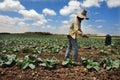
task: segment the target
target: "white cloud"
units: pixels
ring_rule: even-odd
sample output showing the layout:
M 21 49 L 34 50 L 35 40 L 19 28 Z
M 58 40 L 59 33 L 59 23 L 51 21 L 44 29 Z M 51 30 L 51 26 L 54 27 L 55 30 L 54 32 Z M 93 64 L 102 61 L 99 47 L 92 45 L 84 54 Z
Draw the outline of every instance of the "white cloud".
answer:
M 72 14 L 68 17 L 70 18 L 69 21 L 70 22 L 72 22 L 77 15 L 76 14 Z
M 85 25 L 87 26 L 83 25 L 82 28 L 83 26 L 83 33 L 86 34 L 97 34 L 104 35 L 106 33 L 104 33 L 99 30 L 94 28 L 93 25 Z M 98 26 L 101 27 L 103 26 Z
M 44 16 L 45 15 L 37 13 L 34 9 L 33 9 L 29 10 L 20 10 L 19 13 L 23 15 L 25 19 L 29 20 L 33 20 L 35 22 L 33 23 L 31 24 L 35 26 L 40 26 L 45 24 L 47 21 Z
M 13 25 L 20 21 L 24 20 L 16 17 L 15 18 L 7 16 L 0 15 L 0 23 L 7 24 L 5 25 L 9 24 L 7 25 Z
M 115 27 L 120 27 L 120 23 L 116 23 L 118 24 L 114 24 Z
M 117 32 L 114 32 L 114 35 L 116 35 L 120 36 L 120 26 L 117 30 Z
M 83 4 L 81 5 L 84 7 L 91 7 L 95 6 L 96 7 L 100 7 L 100 3 L 104 1 L 105 0 L 84 0 Z
M 20 0 L 5 0 L 2 2 L 0 2 L 0 10 L 7 11 L 13 11 L 17 12 L 17 11 L 25 9 L 26 8 L 22 5 L 21 4 L 19 1 Z
M 55 33 L 50 30 L 56 30 L 56 26 L 46 25 L 45 25 L 40 28 L 47 30 L 47 32 L 50 32 Z
M 68 17 L 73 18 L 78 15 L 75 14 L 72 14 Z
M 120 36 L 120 23 L 117 23 L 112 26 L 115 28 L 115 31 L 111 30 L 111 34 L 114 35 Z
M 34 20 L 39 19 L 44 19 L 44 16 L 41 14 L 37 13 L 34 9 L 29 9 L 31 10 L 20 10 L 19 13 L 23 15 L 25 18 Z
M 101 14 L 98 12 L 93 13 L 96 15 Z
M 95 20 L 95 22 L 105 22 L 105 20 L 104 20 L 98 19 L 100 20 Z
M 107 3 L 108 7 L 112 8 L 113 7 L 119 7 L 120 5 L 120 0 L 84 0 L 82 6 L 85 7 L 94 7 L 92 6 L 96 7 L 100 7 L 100 3 L 104 2 L 105 1 Z
M 53 10 L 46 8 L 44 9 L 43 9 L 42 13 L 46 14 L 47 15 L 56 15 L 56 12 Z
M 32 24 L 32 25 L 36 26 L 40 26 L 45 24 L 47 21 L 46 19 L 42 19 L 44 20 L 39 20 Z
M 35 27 L 37 26 L 41 26 L 40 27 L 46 23 L 48 21 L 45 19 L 42 20 L 38 19 L 40 20 L 35 20 L 31 23 L 26 23 L 26 20 L 22 18 L 19 18 L 15 17 L 15 18 L 7 16 L 0 15 L 0 32 L 4 32 L 17 33 L 21 33 L 31 31 L 38 31 L 35 29 L 39 29 Z M 49 27 L 48 25 L 47 29 Z M 35 28 L 32 28 L 33 27 Z
M 69 24 L 65 25 L 64 24 L 57 29 L 59 30 L 58 33 L 61 34 L 68 34 L 69 30 L 69 26 L 71 26 Z
M 55 26 L 48 25 L 44 25 L 40 27 L 34 29 L 34 31 L 41 32 L 47 32 L 54 33 L 54 34 L 58 33 L 58 25 L 57 27 Z
M 34 32 L 35 31 L 46 32 L 49 32 L 55 34 L 68 34 L 69 27 L 68 23 L 67 25 L 65 24 L 60 25 L 62 26 L 57 26 L 49 25 L 45 25 L 35 28 Z
M 4 1 L 0 3 L 0 10 L 9 11 L 15 11 L 24 16 L 24 20 L 31 20 L 36 22 L 32 24 L 34 24 L 39 25 L 37 24 L 41 25 L 45 24 L 47 21 L 44 16 L 45 15 L 37 13 L 34 9 L 27 10 L 26 11 L 24 6 L 20 4 L 19 0 L 4 0 Z M 17 20 L 7 17 L 5 17 L 9 19 L 6 19 L 6 21 L 4 23 L 12 24 L 16 22 L 13 22 L 14 20 L 17 21 Z M 19 23 L 19 25 L 25 25 L 23 23 Z
M 13 18 L 8 16 L 4 16 L 0 15 L 0 32 L 4 32 L 17 33 L 21 33 L 26 32 L 31 30 L 33 30 L 29 28 L 29 25 L 23 22 L 23 19 L 17 18 Z
M 92 25 L 86 25 L 88 26 L 84 26 L 83 31 L 83 33 L 88 34 L 94 34 L 98 32 L 92 28 Z M 82 25 L 82 27 L 83 27 L 83 26 Z
M 22 21 L 20 22 L 18 22 L 18 26 L 23 27 L 28 27 L 30 25 Z
M 29 27 L 20 26 L 14 27 L 16 26 L 9 25 L 9 26 L 4 24 L 3 26 L 0 22 L 0 25 L 3 27 L 0 27 L 0 32 L 4 32 L 15 33 L 20 33 L 27 32 L 31 30 Z
M 50 32 L 54 34 L 68 34 L 69 29 L 69 25 L 54 26 L 48 25 L 46 26 L 42 26 L 41 31 Z
M 47 21 L 54 21 L 51 19 L 47 19 Z
M 104 26 L 100 25 L 96 27 L 99 29 L 103 27 Z
M 66 20 L 65 20 L 61 22 L 64 24 L 68 24 L 70 22 Z
M 112 8 L 113 7 L 119 7 L 120 5 L 120 0 L 105 0 L 108 6 L 108 7 Z
M 79 1 L 75 0 L 71 0 L 68 4 L 68 6 L 64 6 L 59 12 L 60 12 L 60 14 L 65 16 L 70 14 L 77 10 L 80 10 L 80 7 L 81 3 Z

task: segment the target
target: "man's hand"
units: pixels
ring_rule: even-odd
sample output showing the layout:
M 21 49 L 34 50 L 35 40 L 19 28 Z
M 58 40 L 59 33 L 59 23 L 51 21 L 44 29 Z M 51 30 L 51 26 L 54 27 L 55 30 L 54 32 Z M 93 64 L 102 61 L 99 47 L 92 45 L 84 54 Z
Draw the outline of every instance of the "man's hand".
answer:
M 83 32 L 77 31 L 78 35 L 83 35 Z
M 73 34 L 81 35 L 82 37 L 83 34 L 84 33 L 78 30 L 76 30 Z

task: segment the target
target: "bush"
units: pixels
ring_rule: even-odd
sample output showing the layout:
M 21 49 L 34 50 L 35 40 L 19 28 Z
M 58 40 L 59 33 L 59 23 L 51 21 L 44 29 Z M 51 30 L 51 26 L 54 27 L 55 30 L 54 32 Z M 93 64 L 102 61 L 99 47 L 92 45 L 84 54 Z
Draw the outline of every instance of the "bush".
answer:
M 54 57 L 50 58 L 52 59 L 49 58 L 43 59 L 43 63 L 39 64 L 41 66 L 47 69 L 51 69 L 55 68 L 56 65 L 58 61 L 58 59 Z
M 108 57 L 104 59 L 103 59 L 101 63 L 102 66 L 108 70 L 112 69 L 113 68 L 117 68 L 117 70 L 120 66 L 120 60 L 115 60 Z
M 73 67 L 75 62 L 72 60 L 68 58 L 66 59 L 62 62 L 62 66 L 67 67 Z
M 23 53 L 28 53 L 33 52 L 31 51 L 33 50 L 28 47 L 24 47 L 22 50 Z
M 81 57 L 82 63 L 83 65 L 87 67 L 87 69 L 92 70 L 90 69 L 98 71 L 99 69 L 99 63 L 96 61 L 92 59 L 84 58 Z
M 17 57 L 18 56 L 14 54 L 10 55 L 4 54 L 0 54 L 0 67 L 12 66 L 16 61 Z
M 37 65 L 40 60 L 41 62 L 41 59 L 39 57 L 38 59 L 36 55 L 26 55 L 23 60 L 17 60 L 17 65 L 21 67 L 23 69 L 29 68 L 34 69 L 36 65 Z

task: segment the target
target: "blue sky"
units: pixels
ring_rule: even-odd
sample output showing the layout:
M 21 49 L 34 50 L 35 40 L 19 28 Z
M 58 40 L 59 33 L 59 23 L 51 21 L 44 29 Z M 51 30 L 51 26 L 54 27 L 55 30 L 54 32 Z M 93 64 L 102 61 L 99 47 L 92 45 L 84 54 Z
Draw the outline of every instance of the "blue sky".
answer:
M 83 9 L 85 9 L 87 10 L 87 14 L 90 19 L 82 21 L 82 29 L 84 34 L 96 34 L 103 35 L 107 34 L 116 35 L 120 36 L 120 0 L 0 0 L 0 33 L 5 32 L 15 33 L 32 32 L 48 32 L 62 34 L 67 34 L 68 32 L 69 27 L 72 21 L 75 17 L 77 12 Z

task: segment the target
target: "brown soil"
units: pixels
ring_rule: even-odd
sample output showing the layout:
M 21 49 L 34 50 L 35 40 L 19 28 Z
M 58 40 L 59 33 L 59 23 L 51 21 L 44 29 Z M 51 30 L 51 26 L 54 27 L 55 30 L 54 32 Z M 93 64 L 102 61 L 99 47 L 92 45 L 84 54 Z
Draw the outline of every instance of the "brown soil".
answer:
M 95 59 L 98 61 L 103 58 L 106 56 L 104 56 L 98 55 L 98 50 L 92 49 L 81 49 L 83 48 L 79 49 L 78 62 L 74 63 L 76 64 L 74 67 L 70 68 L 66 68 L 62 67 L 60 63 L 62 62 L 64 58 L 64 54 L 66 50 L 67 49 L 63 49 L 61 54 L 53 53 L 55 54 L 39 54 L 38 56 L 42 58 L 50 57 L 50 58 L 54 56 L 59 60 L 60 60 L 60 62 L 56 67 L 56 68 L 52 70 L 48 70 L 43 68 L 39 66 L 37 66 L 34 70 L 30 69 L 27 69 L 23 70 L 19 68 L 19 67 L 15 65 L 11 67 L 1 68 L 0 69 L 0 80 L 120 80 L 120 69 L 112 69 L 108 71 L 105 69 L 101 67 L 99 71 L 98 72 L 93 70 L 91 71 L 86 68 L 81 64 L 79 60 L 80 60 L 80 57 L 94 58 Z M 110 54 L 109 56 L 112 58 L 116 59 L 118 57 L 114 54 Z M 20 56 L 23 56 L 23 54 L 20 54 Z M 69 56 L 72 57 L 72 55 Z

